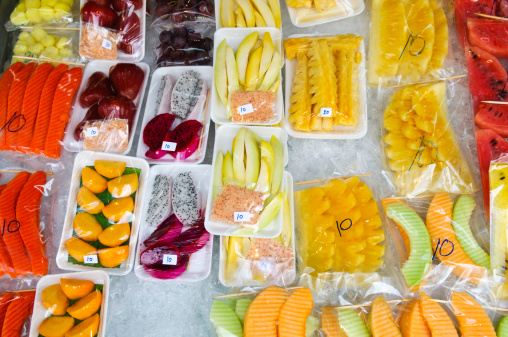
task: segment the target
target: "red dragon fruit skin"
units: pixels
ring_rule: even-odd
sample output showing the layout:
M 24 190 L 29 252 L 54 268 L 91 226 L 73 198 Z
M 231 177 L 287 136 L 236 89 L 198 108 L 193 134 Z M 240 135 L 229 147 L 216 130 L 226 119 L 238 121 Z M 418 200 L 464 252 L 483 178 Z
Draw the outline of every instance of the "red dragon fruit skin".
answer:
M 188 120 L 180 124 L 172 130 L 165 134 L 164 141 L 176 143 L 177 145 L 175 151 L 168 152 L 169 154 L 173 153 L 174 154 L 187 150 L 192 144 L 195 137 L 199 132 L 203 126 L 199 121 L 193 120 Z
M 146 125 L 143 131 L 143 139 L 144 143 L 148 146 L 150 150 L 154 150 L 161 149 L 162 144 L 164 137 L 168 131 L 171 127 L 175 119 L 175 116 L 169 113 L 165 113 L 156 116 L 149 121 Z
M 168 279 L 174 279 L 182 275 L 186 271 L 190 258 L 189 254 L 181 254 L 176 266 L 168 265 L 156 265 L 148 267 L 149 266 L 144 266 L 144 268 L 147 272 L 149 274 L 154 278 L 167 280 Z
M 180 252 L 178 248 L 172 245 L 162 245 L 154 244 L 143 251 L 140 255 L 140 261 L 143 266 L 155 266 L 159 265 L 166 266 L 163 263 L 163 259 L 165 254 L 172 255 L 176 255 L 178 260 L 180 256 Z
M 195 134 L 191 142 L 189 147 L 184 151 L 180 152 L 169 152 L 170 155 L 178 161 L 183 161 L 185 160 L 193 154 L 195 153 L 199 145 L 200 136 L 197 134 Z

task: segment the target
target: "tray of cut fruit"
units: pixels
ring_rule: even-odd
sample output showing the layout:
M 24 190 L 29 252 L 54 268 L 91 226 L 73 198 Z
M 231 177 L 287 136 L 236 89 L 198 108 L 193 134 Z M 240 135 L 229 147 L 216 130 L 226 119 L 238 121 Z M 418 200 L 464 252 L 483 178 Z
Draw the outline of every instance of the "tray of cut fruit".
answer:
M 75 159 L 66 216 L 57 258 L 57 263 L 60 268 L 70 270 L 103 270 L 113 275 L 123 275 L 128 274 L 134 264 L 134 259 L 137 235 L 141 216 L 145 187 L 149 169 L 148 163 L 142 159 L 122 156 L 90 152 L 81 152 Z
M 105 336 L 105 328 L 106 322 L 110 279 L 107 273 L 100 271 L 83 272 L 66 274 L 49 275 L 42 278 L 37 285 L 29 337 L 45 337 L 64 336 L 68 337 L 89 336 L 95 336 L 100 337 Z

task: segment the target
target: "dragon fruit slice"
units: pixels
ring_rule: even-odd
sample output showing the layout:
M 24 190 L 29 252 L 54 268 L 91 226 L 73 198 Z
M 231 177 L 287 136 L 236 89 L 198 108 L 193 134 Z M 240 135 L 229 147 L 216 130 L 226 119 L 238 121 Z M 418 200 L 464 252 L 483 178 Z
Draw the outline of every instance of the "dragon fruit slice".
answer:
M 173 244 L 176 239 L 180 236 L 183 228 L 183 226 L 179 220 L 175 217 L 175 221 L 173 226 L 166 231 L 162 236 L 157 239 L 156 244 L 159 245 L 166 245 Z
M 158 90 L 155 108 L 155 114 L 162 114 L 171 112 L 171 92 L 174 85 L 174 81 L 170 75 L 164 75 L 161 80 L 161 84 Z
M 148 122 L 143 131 L 143 140 L 146 145 L 152 150 L 156 150 L 161 148 L 164 137 L 171 126 L 175 120 L 175 116 L 166 112 L 165 114 L 158 115 L 153 118 Z
M 197 86 L 195 94 L 195 98 L 191 104 L 191 111 L 187 119 L 191 120 L 192 119 L 198 119 L 199 116 L 203 110 L 207 98 L 208 90 L 207 84 L 205 80 L 201 80 L 199 85 Z
M 166 176 L 167 175 L 159 174 L 154 178 L 153 188 L 147 211 L 146 221 L 150 226 L 154 226 L 161 223 L 162 220 L 166 219 L 171 212 L 171 182 L 171 178 Z
M 143 243 L 146 247 L 147 247 L 155 243 L 169 230 L 176 224 L 176 217 L 173 213 L 172 215 L 159 224 L 155 230 Z
M 146 157 L 148 158 L 155 159 L 159 159 L 163 157 L 168 154 L 168 152 L 164 150 L 160 149 L 154 150 L 149 149 L 145 154 Z
M 182 172 L 175 178 L 172 190 L 172 204 L 174 212 L 179 221 L 184 225 L 189 226 L 193 225 L 199 218 L 198 194 L 190 172 Z
M 197 141 L 199 144 L 199 132 L 203 126 L 201 123 L 195 120 L 189 120 L 180 124 L 174 129 L 167 132 L 164 138 L 164 141 L 176 143 L 176 147 L 175 151 L 169 151 L 167 152 L 175 158 L 177 153 L 186 151 L 192 147 L 196 142 L 196 136 L 198 137 Z
M 203 248 L 206 245 L 210 238 L 210 234 L 209 232 L 205 230 L 202 234 L 200 238 L 190 245 L 182 248 L 180 249 L 181 253 L 186 253 L 191 254 L 196 252 Z
M 178 261 L 180 256 L 180 252 L 177 247 L 170 245 L 152 245 L 143 251 L 140 255 L 140 263 L 145 266 L 164 266 L 163 261 L 164 255 L 176 255 Z
M 199 144 L 200 136 L 196 133 L 193 137 L 192 142 L 191 140 L 190 145 L 185 151 L 179 152 L 169 152 L 170 155 L 178 161 L 183 161 L 185 160 L 193 154 L 195 153 L 198 148 Z
M 183 248 L 191 245 L 200 238 L 205 230 L 203 221 L 199 221 L 199 222 L 181 233 L 176 239 L 174 239 L 173 243 L 177 248 L 181 249 Z
M 182 74 L 175 84 L 171 97 L 171 107 L 173 114 L 183 119 L 186 119 L 197 102 L 197 98 L 194 96 L 197 88 L 201 79 L 198 73 L 192 70 L 190 70 L 182 73 Z
M 178 260 L 177 265 L 174 266 L 170 265 L 164 265 L 144 266 L 145 270 L 154 278 L 167 280 L 168 279 L 175 279 L 181 275 L 187 270 L 187 266 L 191 257 L 187 254 L 181 254 Z

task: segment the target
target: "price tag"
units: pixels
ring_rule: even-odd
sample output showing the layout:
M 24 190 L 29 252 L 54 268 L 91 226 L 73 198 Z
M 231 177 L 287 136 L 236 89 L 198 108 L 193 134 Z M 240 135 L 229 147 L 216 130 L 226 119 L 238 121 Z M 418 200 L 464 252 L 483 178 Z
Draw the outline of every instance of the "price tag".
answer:
M 270 270 L 270 268 L 269 264 L 265 261 L 264 261 L 260 263 L 259 268 L 262 271 L 266 272 Z
M 248 212 L 234 212 L 234 221 L 237 222 L 249 222 L 251 214 Z
M 163 257 L 163 265 L 176 265 L 177 263 L 177 255 L 168 254 L 164 254 Z
M 102 43 L 102 47 L 107 48 L 105 49 L 111 50 L 112 48 L 112 42 L 106 39 L 103 39 Z
M 320 111 L 319 117 L 332 117 L 332 108 L 321 108 Z
M 238 107 L 238 111 L 240 115 L 248 114 L 253 112 L 253 108 L 252 104 L 245 104 L 247 105 L 240 106 Z
M 98 128 L 96 127 L 90 127 L 86 129 L 86 135 L 89 137 L 94 137 L 98 135 Z
M 175 151 L 177 143 L 163 141 L 162 148 L 160 149 L 167 151 Z
M 98 259 L 97 255 L 86 255 L 88 256 L 84 256 L 84 263 L 87 264 L 96 264 L 98 263 Z

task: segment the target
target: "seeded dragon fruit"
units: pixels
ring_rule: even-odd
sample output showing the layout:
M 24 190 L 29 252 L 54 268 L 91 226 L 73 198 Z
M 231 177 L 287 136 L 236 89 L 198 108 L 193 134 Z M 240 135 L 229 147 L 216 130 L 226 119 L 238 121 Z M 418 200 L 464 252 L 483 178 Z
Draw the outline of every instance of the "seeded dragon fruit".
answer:
M 151 226 L 155 226 L 159 224 L 168 217 L 171 212 L 171 178 L 167 177 L 167 175 L 159 174 L 155 177 L 154 181 L 152 194 L 149 202 L 146 219 L 147 224 Z
M 175 120 L 175 116 L 166 112 L 165 114 L 158 115 L 156 116 L 148 122 L 143 131 L 143 140 L 145 144 L 149 146 L 149 148 L 153 150 L 160 149 L 165 135 Z
M 199 143 L 199 133 L 203 125 L 199 122 L 195 120 L 189 120 L 180 124 L 174 129 L 167 132 L 164 138 L 164 141 L 176 143 L 176 147 L 175 151 L 168 151 L 168 153 L 174 157 L 179 153 L 186 152 L 187 154 L 186 158 L 196 151 Z M 195 149 L 191 152 L 190 151 L 191 149 Z
M 161 78 L 161 84 L 158 90 L 155 108 L 155 114 L 162 114 L 171 112 L 171 92 L 174 85 L 174 81 L 170 75 L 166 75 Z
M 198 100 L 196 93 L 201 93 L 203 86 L 203 82 L 198 73 L 192 70 L 190 70 L 182 73 L 182 74 L 175 84 L 171 97 L 171 107 L 173 114 L 183 119 L 186 119 L 196 105 Z
M 190 172 L 183 172 L 176 177 L 173 184 L 172 193 L 172 204 L 175 215 L 181 223 L 187 226 L 193 225 L 199 218 L 198 194 Z
M 206 102 L 208 89 L 206 80 L 201 80 L 199 85 L 196 88 L 196 89 L 191 106 L 192 106 L 191 111 L 187 118 L 188 119 L 198 119 L 198 118 L 202 111 L 203 111 L 205 102 Z

